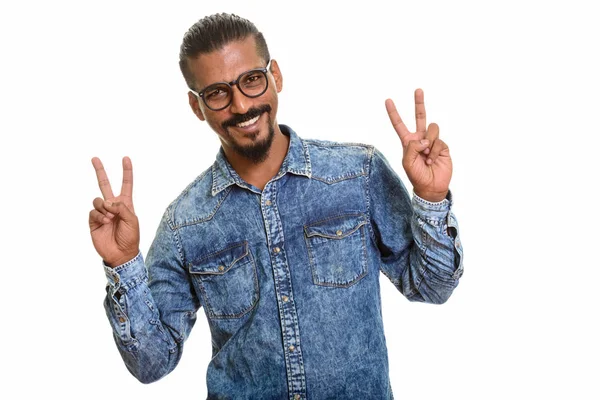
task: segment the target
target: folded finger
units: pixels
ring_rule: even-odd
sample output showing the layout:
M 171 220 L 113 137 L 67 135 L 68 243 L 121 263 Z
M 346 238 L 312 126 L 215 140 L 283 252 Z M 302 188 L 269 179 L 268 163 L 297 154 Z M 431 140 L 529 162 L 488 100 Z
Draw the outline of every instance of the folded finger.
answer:
M 437 159 L 442 151 L 447 148 L 447 146 L 442 140 L 438 139 L 433 143 L 433 145 L 428 156 L 427 163 L 430 164 L 434 164 Z
M 437 124 L 433 123 L 431 124 L 430 124 L 425 134 L 425 139 L 429 140 L 430 144 L 429 148 L 424 151 L 424 155 L 429 155 L 431 151 L 433 145 L 438 138 L 439 136 L 439 127 Z
M 95 198 L 93 202 L 94 209 L 103 215 L 109 218 L 113 218 L 114 214 L 108 211 L 105 206 L 105 202 L 103 199 L 99 198 Z
M 407 169 L 411 168 L 415 163 L 420 155 L 430 144 L 427 140 L 424 139 L 420 140 L 415 140 L 409 141 L 405 149 L 403 159 L 403 168 Z
M 90 227 L 92 227 L 100 225 L 107 224 L 111 222 L 111 219 L 106 216 L 97 210 L 95 209 L 94 209 L 90 211 L 89 216 L 89 221 Z

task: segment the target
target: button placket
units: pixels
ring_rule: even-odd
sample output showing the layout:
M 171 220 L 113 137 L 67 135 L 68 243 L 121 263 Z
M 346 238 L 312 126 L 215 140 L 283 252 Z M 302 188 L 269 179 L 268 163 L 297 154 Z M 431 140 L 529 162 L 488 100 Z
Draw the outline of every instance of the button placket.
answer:
M 283 230 L 279 214 L 275 200 L 278 181 L 270 181 L 264 188 L 262 194 L 262 210 L 267 239 L 271 255 L 271 266 L 274 271 L 275 294 L 279 300 L 279 310 L 280 324 L 283 334 L 283 353 L 286 366 L 288 389 L 290 393 L 302 393 L 306 392 L 303 362 L 300 346 L 299 329 L 297 325 L 298 318 L 294 303 L 290 299 L 293 293 L 291 285 L 291 274 L 287 260 Z

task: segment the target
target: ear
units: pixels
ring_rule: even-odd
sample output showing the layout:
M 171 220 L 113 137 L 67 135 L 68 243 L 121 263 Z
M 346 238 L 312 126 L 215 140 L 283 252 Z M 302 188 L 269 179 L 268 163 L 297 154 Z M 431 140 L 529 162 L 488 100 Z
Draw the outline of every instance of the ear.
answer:
M 283 78 L 277 62 L 274 58 L 271 61 L 270 70 L 275 80 L 276 88 L 278 93 L 282 91 L 283 85 Z
M 205 121 L 205 118 L 201 109 L 198 97 L 193 93 L 190 91 L 188 91 L 188 96 L 189 104 L 191 108 L 194 113 L 201 121 Z

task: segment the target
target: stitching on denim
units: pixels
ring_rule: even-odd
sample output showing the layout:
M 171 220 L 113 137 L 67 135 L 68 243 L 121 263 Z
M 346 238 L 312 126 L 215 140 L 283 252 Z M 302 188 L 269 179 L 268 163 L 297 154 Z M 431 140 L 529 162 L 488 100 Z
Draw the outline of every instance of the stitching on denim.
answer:
M 426 275 L 428 271 L 426 267 L 427 261 L 427 256 L 426 254 L 427 250 L 426 248 L 422 255 L 423 263 L 419 262 L 418 265 L 417 277 L 416 278 L 414 288 L 411 292 L 410 296 L 413 296 L 415 294 L 420 294 L 420 287 L 423 282 L 426 281 Z
M 235 183 L 235 180 L 231 176 L 229 180 L 224 179 L 225 182 L 219 185 L 216 184 L 218 178 L 217 174 L 216 167 L 218 167 L 217 161 L 215 161 L 211 167 L 212 171 L 212 176 L 211 195 L 214 196 L 229 186 Z
M 312 165 L 310 157 L 310 153 L 308 148 L 308 144 L 303 140 L 301 138 L 301 142 L 304 150 L 305 159 L 307 167 L 308 177 L 311 178 L 312 176 Z
M 354 216 L 355 217 L 363 217 L 363 222 L 364 220 L 364 216 L 365 215 L 360 212 L 356 212 L 352 213 L 344 213 L 336 214 L 332 216 L 320 220 L 314 221 L 312 221 L 304 225 L 305 231 L 307 230 L 305 229 L 314 225 L 329 221 L 335 219 Z
M 210 168 L 209 168 L 204 171 L 189 184 L 187 186 L 178 196 L 168 207 L 168 210 L 175 210 L 180 201 L 183 197 L 186 194 L 190 191 L 193 186 L 194 186 L 204 178 L 208 173 L 212 167 Z
M 142 283 L 146 281 L 147 281 L 147 273 L 145 270 L 138 275 L 134 276 L 129 279 L 125 281 L 120 280 L 121 284 L 120 289 L 121 290 L 126 293 L 140 285 Z
M 365 179 L 365 188 L 366 208 L 369 221 L 373 221 L 373 217 L 371 207 L 371 201 L 370 180 L 372 168 L 373 156 L 375 148 L 371 146 L 368 151 L 365 163 L 365 168 L 366 172 Z M 368 224 L 368 229 L 372 240 L 374 244 L 377 244 L 374 231 L 371 225 L 372 224 Z
M 191 269 L 194 265 L 190 262 L 188 265 L 188 270 L 197 282 L 203 298 L 205 308 L 209 317 L 216 319 L 238 318 L 244 315 L 253 309 L 260 299 L 260 291 L 257 274 L 256 266 L 252 255 L 249 249 L 248 242 L 244 241 L 245 242 L 239 242 L 224 249 L 210 254 L 195 262 L 197 263 L 204 262 L 207 260 L 237 247 L 244 246 L 245 249 L 244 254 L 236 258 L 227 269 L 227 270 L 222 273 L 216 274 L 205 274 L 192 272 Z M 252 296 L 251 304 L 245 309 L 235 314 L 220 313 L 216 313 L 214 309 L 210 304 L 210 298 L 205 289 L 203 276 L 212 276 L 216 275 L 221 276 L 228 271 L 240 260 L 245 257 L 250 258 L 244 264 L 250 264 L 253 274 L 254 292 Z
M 342 143 L 323 140 L 305 139 L 304 141 L 308 144 L 312 145 L 316 147 L 358 147 L 363 149 L 373 147 L 372 145 L 364 144 L 365 143 L 349 142 Z
M 303 144 L 306 148 L 306 156 L 309 167 L 309 172 L 310 178 L 329 184 L 337 183 L 346 180 L 356 178 L 367 175 L 364 170 L 358 173 L 347 174 L 332 178 L 325 178 L 317 177 L 312 174 L 312 166 L 310 160 L 308 147 L 310 145 L 323 148 L 336 148 L 340 147 L 347 148 L 357 148 L 364 151 L 366 149 L 367 153 L 370 152 L 373 146 L 360 143 L 341 143 L 326 141 L 306 139 L 308 140 L 302 140 Z
M 361 173 L 356 173 L 344 175 L 338 177 L 332 178 L 322 178 L 314 176 L 312 176 L 312 179 L 329 184 L 334 184 L 343 181 L 357 178 L 365 175 L 367 174 L 363 171 L 359 172 Z
M 179 324 L 180 324 L 179 329 L 179 333 L 181 334 L 175 335 L 175 341 L 178 343 L 182 343 L 184 342 L 186 338 L 185 333 L 185 321 L 186 319 L 191 320 L 196 318 L 196 312 L 194 311 L 187 311 L 181 314 Z
M 214 208 L 206 217 L 198 218 L 183 222 L 177 225 L 173 225 L 173 229 L 179 229 L 183 227 L 194 225 L 208 221 L 212 219 L 230 192 L 231 192 L 232 188 L 230 185 L 229 187 L 220 193 L 220 198 L 218 202 Z
M 431 202 L 420 197 L 416 195 L 412 196 L 418 204 L 419 202 L 421 206 L 426 206 L 434 208 L 433 212 L 434 211 L 443 211 L 446 207 L 450 206 L 451 202 L 446 198 L 438 202 Z
M 179 236 L 179 231 L 173 227 L 174 225 L 169 214 L 166 213 L 167 224 L 170 228 L 175 247 L 177 249 L 177 253 L 181 267 L 186 265 L 185 260 L 184 252 L 180 237 Z
M 359 232 L 363 246 L 362 251 L 363 258 L 360 260 L 363 271 L 358 275 L 346 282 L 330 282 L 319 279 L 316 274 L 317 266 L 314 251 L 310 242 L 310 238 L 315 236 L 307 236 L 307 227 L 305 224 L 305 240 L 314 284 L 318 286 L 344 288 L 349 288 L 358 282 L 367 275 L 368 269 L 368 259 L 366 249 L 366 244 L 364 227 L 367 223 L 364 220 L 364 215 L 360 214 L 345 214 L 349 216 L 363 216 L 363 221 L 351 232 L 354 233 Z M 319 223 L 343 217 L 343 214 L 338 216 L 328 218 L 313 223 L 313 225 Z M 338 239 L 325 236 L 317 235 L 319 237 L 325 237 L 332 240 Z M 346 238 L 350 236 L 350 234 L 343 236 Z
M 331 234 L 315 232 L 311 229 L 309 233 L 309 228 L 316 228 L 313 226 L 309 227 L 305 226 L 305 235 L 308 237 L 312 237 L 317 236 L 329 239 L 338 240 L 343 239 L 357 231 L 361 227 L 367 224 L 366 220 L 361 219 L 361 221 L 349 231 L 339 236 L 337 234 Z
M 232 262 L 234 263 L 248 254 L 248 243 L 247 241 L 243 241 L 241 242 L 237 242 L 225 248 L 226 249 L 219 250 L 204 256 L 196 261 L 198 263 L 204 262 L 206 260 L 222 253 L 230 251 L 232 249 L 239 247 L 244 247 L 244 253 Z
M 296 341 L 297 353 L 296 357 L 297 357 L 300 365 L 302 380 L 304 375 L 302 349 L 299 328 L 299 323 L 297 317 L 297 311 L 292 312 L 292 319 Z M 293 386 L 294 382 L 292 375 L 290 360 L 290 356 L 286 350 L 284 350 L 284 356 L 286 360 L 287 380 L 289 385 Z M 277 196 L 277 186 L 274 182 L 272 185 L 272 189 L 274 196 L 273 203 L 272 203 L 274 212 L 279 215 Z M 282 237 L 284 244 L 285 242 L 285 237 L 283 237 L 284 230 L 283 229 L 280 218 L 276 218 L 276 228 Z M 291 274 L 287 274 L 286 278 L 288 287 L 290 288 L 290 292 L 293 296 L 293 290 L 291 278 Z M 289 271 L 289 265 L 287 261 L 287 253 L 285 247 L 282 250 L 282 254 Z M 280 318 L 285 321 L 285 317 L 281 318 L 284 314 L 280 310 Z M 302 382 L 302 387 L 305 388 L 305 381 Z M 295 309 L 295 302 L 294 307 Z

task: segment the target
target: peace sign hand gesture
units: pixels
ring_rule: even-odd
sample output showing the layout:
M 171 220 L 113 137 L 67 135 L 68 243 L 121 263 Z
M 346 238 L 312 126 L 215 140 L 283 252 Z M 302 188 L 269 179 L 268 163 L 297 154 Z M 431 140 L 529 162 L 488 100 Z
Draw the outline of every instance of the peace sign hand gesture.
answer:
M 427 201 L 436 202 L 443 200 L 447 194 L 452 172 L 452 163 L 448 147 L 439 137 L 439 128 L 437 124 L 433 123 L 426 128 L 426 115 L 424 101 L 424 94 L 421 89 L 417 89 L 414 96 L 415 100 L 416 132 L 410 132 L 402 120 L 392 100 L 386 100 L 386 108 L 391 122 L 402 143 L 403 149 L 403 166 L 413 186 L 414 193 Z
M 127 157 L 123 157 L 123 180 L 120 195 L 114 196 L 108 177 L 102 163 L 99 158 L 93 157 L 92 162 L 95 169 L 99 185 L 103 198 L 96 198 L 93 202 L 94 209 L 89 212 L 89 223 L 92 240 L 95 248 L 106 264 L 112 267 L 120 265 L 134 258 L 138 254 L 140 237 L 138 219 L 134 212 L 132 199 L 133 177 L 131 160 Z

